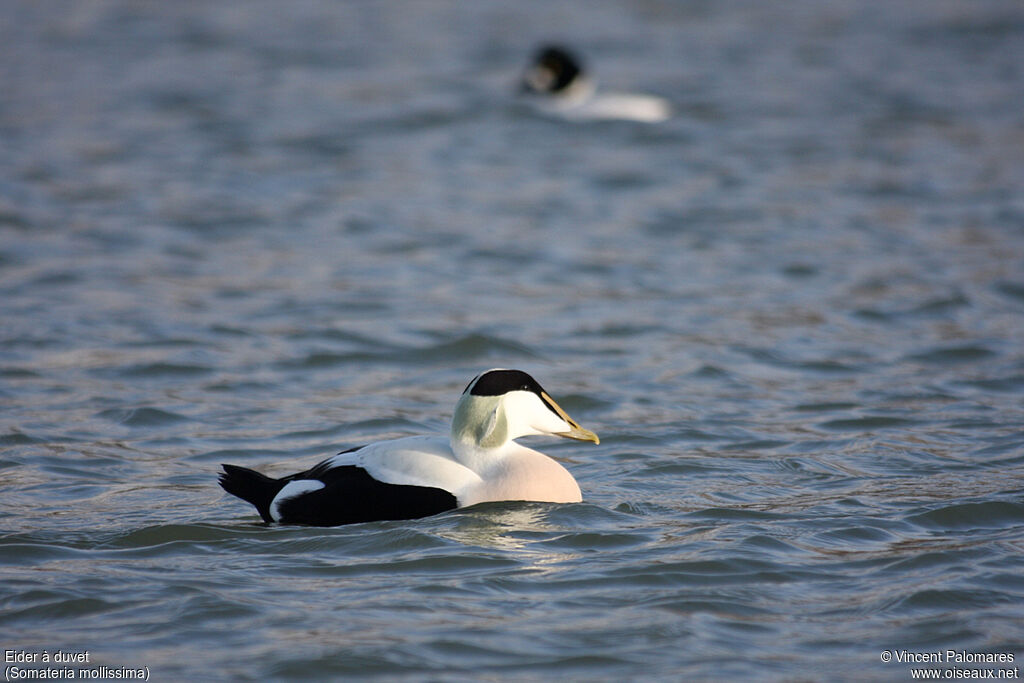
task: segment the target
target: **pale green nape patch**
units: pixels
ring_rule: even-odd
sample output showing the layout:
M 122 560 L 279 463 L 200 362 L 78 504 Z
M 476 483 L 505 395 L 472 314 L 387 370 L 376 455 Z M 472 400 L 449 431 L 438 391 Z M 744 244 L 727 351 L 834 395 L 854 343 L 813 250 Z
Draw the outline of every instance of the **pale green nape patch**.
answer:
M 508 420 L 501 405 L 501 396 L 477 396 L 467 393 L 462 396 L 456 406 L 452 421 L 452 442 L 470 443 L 485 448 L 498 448 L 509 440 Z

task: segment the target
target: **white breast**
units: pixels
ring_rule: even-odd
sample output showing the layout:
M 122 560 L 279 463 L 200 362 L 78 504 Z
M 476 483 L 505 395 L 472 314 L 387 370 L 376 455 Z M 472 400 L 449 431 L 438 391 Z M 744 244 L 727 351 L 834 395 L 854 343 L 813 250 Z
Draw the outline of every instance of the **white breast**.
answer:
M 466 506 L 482 502 L 511 500 L 555 502 L 559 503 L 580 502 L 582 497 L 578 484 L 566 469 L 548 456 L 511 442 L 501 458 L 494 461 L 482 473 L 482 478 L 478 484 L 467 489 L 459 499 L 460 505 Z

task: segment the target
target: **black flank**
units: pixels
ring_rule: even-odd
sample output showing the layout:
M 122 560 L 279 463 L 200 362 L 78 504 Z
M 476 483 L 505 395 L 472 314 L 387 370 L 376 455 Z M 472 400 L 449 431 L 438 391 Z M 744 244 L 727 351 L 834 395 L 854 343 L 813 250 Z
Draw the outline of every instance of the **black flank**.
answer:
M 415 519 L 432 515 L 457 507 L 457 499 L 449 492 L 440 488 L 389 484 L 377 481 L 362 468 L 355 466 L 330 467 L 325 460 L 309 470 L 278 479 L 272 478 L 247 468 L 226 464 L 218 482 L 226 491 L 254 505 L 264 521 L 269 523 L 274 521 L 270 515 L 271 502 L 288 482 L 296 480 L 316 480 L 325 483 L 324 488 L 299 495 L 281 502 L 278 508 L 282 523 L 321 526 L 335 526 L 352 523 L 385 520 Z
M 450 492 L 434 487 L 389 484 L 377 481 L 362 468 L 355 466 L 340 466 L 324 470 L 315 478 L 325 483 L 325 488 L 288 499 L 279 505 L 282 523 L 331 526 L 370 521 L 415 519 L 457 508 L 457 499 Z

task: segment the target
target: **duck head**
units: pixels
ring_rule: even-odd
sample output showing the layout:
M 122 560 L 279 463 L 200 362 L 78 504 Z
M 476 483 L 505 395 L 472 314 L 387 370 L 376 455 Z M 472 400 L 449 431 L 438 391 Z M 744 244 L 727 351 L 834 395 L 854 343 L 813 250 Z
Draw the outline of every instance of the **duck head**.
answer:
M 452 443 L 470 444 L 483 449 L 498 448 L 519 437 L 534 435 L 548 435 L 599 443 L 599 439 L 596 434 L 579 426 L 530 375 L 519 370 L 493 369 L 480 374 L 471 381 L 464 391 L 456 406 L 452 422 Z

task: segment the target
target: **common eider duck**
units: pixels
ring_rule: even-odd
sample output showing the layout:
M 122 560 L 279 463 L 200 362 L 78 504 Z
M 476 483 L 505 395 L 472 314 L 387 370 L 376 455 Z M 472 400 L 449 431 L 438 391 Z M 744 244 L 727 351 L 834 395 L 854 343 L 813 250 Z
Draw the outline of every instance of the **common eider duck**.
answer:
M 341 452 L 305 471 L 276 479 L 247 468 L 225 463 L 218 482 L 225 491 L 254 505 L 264 522 L 326 526 L 382 520 L 413 519 L 489 501 L 533 501 L 569 503 L 582 501 L 579 485 L 566 468 L 548 456 L 515 442 L 517 438 L 533 435 L 548 435 L 599 443 L 598 435 L 579 426 L 528 373 L 510 369 L 492 369 L 478 375 L 469 383 L 455 407 L 449 436 L 415 436 L 376 442 Z
M 666 120 L 671 116 L 671 107 L 667 101 L 659 97 L 641 94 L 604 92 L 597 89 L 594 82 L 585 72 L 582 63 L 577 56 L 564 47 L 551 45 L 540 48 L 523 74 L 520 84 L 520 90 L 539 112 L 575 120 L 624 120 L 648 123 L 654 123 Z

